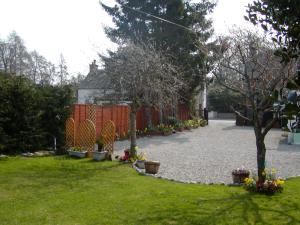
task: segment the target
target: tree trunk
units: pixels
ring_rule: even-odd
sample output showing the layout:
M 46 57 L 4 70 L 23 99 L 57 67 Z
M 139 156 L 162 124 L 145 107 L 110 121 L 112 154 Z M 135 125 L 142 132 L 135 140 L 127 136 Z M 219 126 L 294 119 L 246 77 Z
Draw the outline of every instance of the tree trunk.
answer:
M 163 110 L 161 106 L 159 108 L 159 123 L 162 124 L 163 122 Z
M 258 179 L 259 183 L 264 183 L 266 176 L 264 172 L 265 170 L 265 163 L 266 149 L 264 141 L 264 138 L 261 132 L 255 132 L 256 138 L 257 155 L 257 159 Z
M 134 108 L 132 106 L 130 113 L 130 138 L 131 142 L 130 149 L 130 156 L 135 156 L 136 154 L 136 145 L 137 147 L 136 142 L 136 110 L 132 109 Z
M 146 107 L 145 110 L 146 117 L 147 121 L 147 127 L 150 128 L 152 127 L 152 121 L 151 108 L 150 107 Z

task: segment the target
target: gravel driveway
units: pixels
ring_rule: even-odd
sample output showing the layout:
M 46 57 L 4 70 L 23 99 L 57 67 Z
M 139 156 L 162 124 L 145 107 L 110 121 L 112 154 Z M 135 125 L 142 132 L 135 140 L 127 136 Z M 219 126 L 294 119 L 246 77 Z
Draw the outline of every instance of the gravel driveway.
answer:
M 139 138 L 137 142 L 140 151 L 146 152 L 148 159 L 160 161 L 161 164 L 158 176 L 184 182 L 217 183 L 232 183 L 231 171 L 236 168 L 244 168 L 252 170 L 256 169 L 256 149 L 253 128 L 249 127 L 236 127 L 234 121 L 218 120 L 212 120 L 206 127 L 180 133 L 169 136 L 159 136 Z M 278 128 L 270 131 L 266 138 L 267 156 L 267 168 L 275 167 L 278 171 L 278 175 L 285 178 L 300 175 L 300 145 L 286 145 L 286 138 L 281 137 L 282 133 Z M 129 141 L 120 141 L 116 143 L 116 154 L 121 154 L 123 149 L 129 146 Z

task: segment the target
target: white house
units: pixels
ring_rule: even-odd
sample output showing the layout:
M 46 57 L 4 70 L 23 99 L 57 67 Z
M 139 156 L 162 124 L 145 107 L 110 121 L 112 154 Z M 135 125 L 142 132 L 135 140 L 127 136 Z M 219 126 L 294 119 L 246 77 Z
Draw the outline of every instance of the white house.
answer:
M 104 70 L 98 69 L 98 64 L 97 66 L 95 59 L 90 65 L 90 70 L 87 76 L 80 84 L 78 90 L 77 97 L 78 95 L 77 104 L 100 104 L 110 103 L 109 95 L 112 91 L 109 86 L 109 81 L 105 75 Z M 207 107 L 206 104 L 207 95 L 206 84 L 203 84 L 204 88 L 203 90 L 199 91 L 199 94 L 195 96 L 195 107 L 196 113 L 201 115 L 203 113 L 203 109 Z M 122 101 L 122 103 L 128 103 L 128 101 Z
M 86 78 L 82 81 L 80 83 L 78 90 L 78 97 L 77 102 L 80 104 L 84 104 L 89 103 L 91 104 L 100 103 L 98 102 L 105 99 L 100 99 L 108 92 L 109 88 L 109 82 L 105 76 L 104 71 L 100 69 L 98 69 L 98 64 L 97 66 L 95 59 L 90 65 L 90 69 L 88 74 Z

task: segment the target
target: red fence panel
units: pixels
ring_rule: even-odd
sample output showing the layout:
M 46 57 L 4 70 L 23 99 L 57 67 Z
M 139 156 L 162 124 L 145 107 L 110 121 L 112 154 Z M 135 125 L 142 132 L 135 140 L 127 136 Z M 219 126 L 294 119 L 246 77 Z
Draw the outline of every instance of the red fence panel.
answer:
M 103 126 L 106 121 L 111 120 L 115 123 L 116 129 L 116 133 L 120 136 L 126 135 L 129 129 L 129 116 L 130 110 L 129 106 L 125 105 L 116 105 L 114 106 L 92 106 L 96 107 L 95 112 L 95 118 L 94 120 L 96 128 L 96 134 L 98 138 L 101 133 Z M 75 122 L 75 126 L 86 119 L 89 119 L 90 112 L 92 105 L 76 104 L 73 108 L 72 116 Z M 146 109 L 147 108 L 143 107 L 138 111 L 136 119 L 137 125 L 137 129 L 142 130 L 147 127 L 147 122 Z M 190 118 L 189 110 L 186 105 L 179 105 L 177 111 L 177 118 L 180 120 L 186 120 Z M 153 125 L 159 125 L 159 111 L 152 107 L 149 109 L 151 116 Z M 173 116 L 173 111 L 169 108 L 164 110 L 164 116 Z

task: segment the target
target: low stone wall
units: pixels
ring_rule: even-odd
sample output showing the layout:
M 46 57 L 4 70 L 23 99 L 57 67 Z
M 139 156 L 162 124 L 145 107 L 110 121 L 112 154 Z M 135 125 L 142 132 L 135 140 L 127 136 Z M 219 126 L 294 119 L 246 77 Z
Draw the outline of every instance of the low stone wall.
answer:
M 218 113 L 218 118 L 221 119 L 236 119 L 236 115 L 233 113 Z
M 210 119 L 231 119 L 235 120 L 236 119 L 236 115 L 233 113 L 219 113 L 214 111 L 210 111 L 212 112 L 209 112 L 208 117 Z

